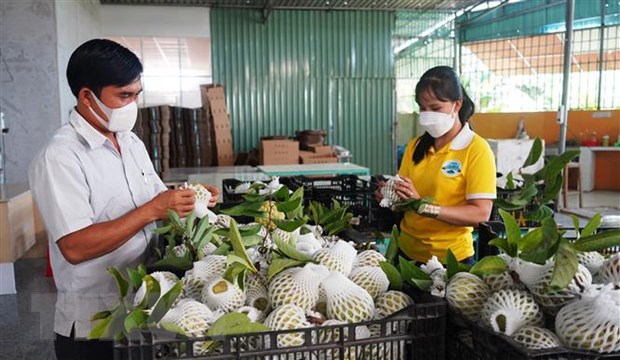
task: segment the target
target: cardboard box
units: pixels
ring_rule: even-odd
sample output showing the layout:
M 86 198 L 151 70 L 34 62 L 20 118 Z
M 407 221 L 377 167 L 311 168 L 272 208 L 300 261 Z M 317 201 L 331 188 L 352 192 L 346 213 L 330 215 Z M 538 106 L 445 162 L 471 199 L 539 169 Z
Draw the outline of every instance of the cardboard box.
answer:
M 336 163 L 338 162 L 338 158 L 334 156 L 329 156 L 327 157 L 300 157 L 300 163 L 303 164 L 319 164 Z
M 323 156 L 328 155 L 330 156 L 333 155 L 333 150 L 332 146 L 328 145 L 322 145 L 320 146 L 309 146 L 309 150 L 312 152 Z
M 273 139 L 269 140 L 261 140 L 259 148 L 260 155 L 259 156 L 261 165 L 274 165 L 295 164 L 299 164 L 299 143 L 300 142 L 286 139 Z
M 202 100 L 204 109 L 207 113 L 208 118 L 212 121 L 213 129 L 214 145 L 218 166 L 232 166 L 234 163 L 234 157 L 230 119 L 227 111 L 224 87 L 220 85 L 201 85 L 200 87 Z

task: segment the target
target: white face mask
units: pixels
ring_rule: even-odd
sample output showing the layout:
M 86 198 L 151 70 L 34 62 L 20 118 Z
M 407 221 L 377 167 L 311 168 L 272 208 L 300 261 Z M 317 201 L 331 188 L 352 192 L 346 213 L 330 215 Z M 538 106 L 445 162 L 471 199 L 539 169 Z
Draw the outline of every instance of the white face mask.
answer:
M 134 101 L 120 108 L 110 108 L 101 102 L 93 92 L 91 92 L 95 101 L 101 110 L 106 114 L 108 121 L 104 119 L 91 107 L 89 107 L 90 111 L 103 126 L 111 132 L 123 132 L 130 131 L 134 126 L 137 119 L 137 111 L 138 113 L 137 103 Z
M 450 113 L 448 114 L 440 112 L 426 111 L 420 112 L 419 119 L 419 124 L 434 138 L 440 137 L 448 132 L 453 126 L 456 119 L 453 113 L 454 108 L 456 104 L 455 103 L 452 108 Z

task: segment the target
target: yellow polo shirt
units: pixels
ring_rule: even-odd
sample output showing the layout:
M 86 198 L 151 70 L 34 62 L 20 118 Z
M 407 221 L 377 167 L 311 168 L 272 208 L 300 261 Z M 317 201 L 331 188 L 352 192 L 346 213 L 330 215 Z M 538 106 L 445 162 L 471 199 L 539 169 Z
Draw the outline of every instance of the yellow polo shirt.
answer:
M 405 151 L 398 175 L 409 177 L 421 197 L 433 197 L 433 204 L 449 207 L 466 205 L 469 199 L 496 199 L 496 169 L 494 156 L 487 142 L 471 130 L 467 123 L 453 140 L 437 152 L 432 147 L 421 162 L 415 165 L 412 160 L 417 138 L 410 141 Z M 401 223 L 400 249 L 408 256 L 415 261 L 425 262 L 435 255 L 444 264 L 449 247 L 459 261 L 474 255 L 472 227 L 456 226 L 431 218 L 421 216 L 411 211 L 407 211 Z

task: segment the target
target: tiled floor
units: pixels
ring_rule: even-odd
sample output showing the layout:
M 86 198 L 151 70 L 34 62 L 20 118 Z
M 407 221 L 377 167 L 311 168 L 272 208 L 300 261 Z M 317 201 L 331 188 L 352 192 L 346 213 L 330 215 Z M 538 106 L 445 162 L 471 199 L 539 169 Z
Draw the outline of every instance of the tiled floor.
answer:
M 53 344 L 53 322 L 55 298 L 55 287 L 52 279 L 45 277 L 45 259 L 23 259 L 15 262 L 15 269 L 17 289 L 17 295 L 0 295 L 0 360 L 51 360 L 55 359 Z M 620 208 L 620 192 L 597 192 L 584 193 L 584 206 L 592 208 Z M 567 226 L 573 225 L 570 217 L 564 214 L 556 214 L 557 223 Z M 574 207 L 577 203 L 577 194 L 570 194 L 570 204 Z M 620 210 L 610 210 L 615 212 L 620 215 Z M 581 219 L 582 223 L 586 223 L 587 219 Z

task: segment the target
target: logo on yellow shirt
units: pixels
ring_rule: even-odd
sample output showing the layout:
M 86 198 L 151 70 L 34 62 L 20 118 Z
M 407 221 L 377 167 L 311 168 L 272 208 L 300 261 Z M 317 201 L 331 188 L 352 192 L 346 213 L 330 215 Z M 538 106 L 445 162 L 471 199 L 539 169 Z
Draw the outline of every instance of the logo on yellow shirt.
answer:
M 448 160 L 443 164 L 441 169 L 443 174 L 448 177 L 454 177 L 461 173 L 462 167 L 462 165 L 460 161 L 456 160 Z

